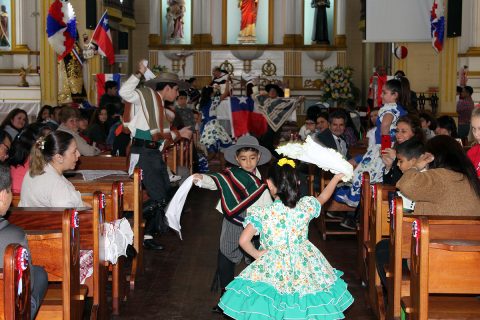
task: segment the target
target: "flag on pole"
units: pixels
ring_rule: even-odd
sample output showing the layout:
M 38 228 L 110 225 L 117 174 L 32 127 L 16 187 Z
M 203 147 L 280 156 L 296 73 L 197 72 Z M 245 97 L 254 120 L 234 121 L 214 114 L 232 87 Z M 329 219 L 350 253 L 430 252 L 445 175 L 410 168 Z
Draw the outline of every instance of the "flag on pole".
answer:
M 96 27 L 92 36 L 92 40 L 98 47 L 98 51 L 101 55 L 107 57 L 109 64 L 113 64 L 115 61 L 115 57 L 112 39 L 110 29 L 108 23 L 108 16 L 107 11 L 105 11 Z
M 101 97 L 105 94 L 105 82 L 108 81 L 114 81 L 117 83 L 117 87 L 120 88 L 120 84 L 121 74 L 116 73 L 114 74 L 96 74 L 97 100 L 97 106 L 99 106 Z
M 442 51 L 443 47 L 445 28 L 444 5 L 444 0 L 434 0 L 433 2 L 430 19 L 431 23 L 431 29 L 432 45 L 434 49 L 437 53 Z

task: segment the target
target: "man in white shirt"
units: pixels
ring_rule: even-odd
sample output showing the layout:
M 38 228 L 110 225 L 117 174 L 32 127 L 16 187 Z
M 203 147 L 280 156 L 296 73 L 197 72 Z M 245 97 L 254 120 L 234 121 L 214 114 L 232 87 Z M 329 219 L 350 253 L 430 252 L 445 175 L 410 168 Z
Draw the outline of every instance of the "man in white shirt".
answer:
M 152 207 L 156 215 L 166 207 L 170 183 L 166 165 L 163 160 L 162 153 L 164 146 L 183 138 L 190 139 L 193 133 L 188 127 L 178 130 L 170 125 L 174 117 L 174 113 L 164 108 L 164 101 L 174 102 L 177 97 L 180 81 L 177 74 L 163 73 L 151 80 L 146 82 L 146 88 L 137 88 L 141 79 L 148 69 L 142 60 L 138 65 L 138 71 L 134 74 L 124 83 L 119 92 L 120 96 L 127 102 L 125 106 L 123 119 L 125 128 L 129 131 L 132 139 L 131 156 L 131 165 L 140 167 L 143 171 L 143 183 L 150 198 L 153 202 Z M 157 231 L 156 220 L 155 215 L 148 218 L 145 225 L 144 248 L 162 251 L 163 246 L 153 241 L 153 234 Z

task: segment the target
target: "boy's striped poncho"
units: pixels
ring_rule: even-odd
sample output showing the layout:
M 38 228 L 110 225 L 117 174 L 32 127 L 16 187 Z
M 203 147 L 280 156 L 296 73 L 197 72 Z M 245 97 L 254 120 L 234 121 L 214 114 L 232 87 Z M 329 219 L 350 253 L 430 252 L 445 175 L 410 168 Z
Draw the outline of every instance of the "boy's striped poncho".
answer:
M 253 174 L 238 167 L 233 167 L 224 170 L 222 173 L 217 173 L 209 174 L 214 181 L 217 187 L 221 192 L 221 204 L 222 210 L 226 218 L 231 221 L 238 224 L 242 224 L 243 218 L 238 216 L 242 212 L 255 203 L 265 190 L 266 190 L 267 186 L 262 180 Z

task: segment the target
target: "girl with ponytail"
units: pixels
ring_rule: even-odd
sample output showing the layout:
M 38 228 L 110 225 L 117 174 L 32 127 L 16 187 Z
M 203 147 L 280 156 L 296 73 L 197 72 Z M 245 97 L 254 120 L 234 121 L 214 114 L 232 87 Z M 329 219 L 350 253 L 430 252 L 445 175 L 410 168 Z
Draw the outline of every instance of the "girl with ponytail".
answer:
M 74 169 L 80 153 L 77 149 L 77 145 L 72 135 L 62 131 L 56 131 L 49 134 L 45 137 L 40 137 L 35 143 L 32 148 L 30 156 L 30 164 L 29 173 L 25 175 L 21 189 L 21 194 L 20 207 L 84 207 L 81 195 L 67 179 L 62 175 L 65 171 Z

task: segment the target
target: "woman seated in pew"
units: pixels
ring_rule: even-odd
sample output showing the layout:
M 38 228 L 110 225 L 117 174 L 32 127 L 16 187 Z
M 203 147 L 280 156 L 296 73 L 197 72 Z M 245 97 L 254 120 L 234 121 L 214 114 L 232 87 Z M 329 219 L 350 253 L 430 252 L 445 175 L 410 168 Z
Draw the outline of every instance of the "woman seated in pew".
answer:
M 33 146 L 30 157 L 30 166 L 28 174 L 25 175 L 21 190 L 21 194 L 19 207 L 68 207 L 72 208 L 85 207 L 91 207 L 91 203 L 84 203 L 80 192 L 76 190 L 72 183 L 66 179 L 63 175 L 65 171 L 74 169 L 80 155 L 74 138 L 71 134 L 60 131 L 56 131 L 49 134 L 45 137 L 40 137 Z M 125 255 L 127 245 L 132 243 L 133 233 L 126 220 L 114 220 L 115 228 L 109 234 L 109 243 L 115 243 L 115 245 L 106 245 L 105 249 L 108 251 L 108 256 L 113 262 L 121 255 Z M 125 236 L 128 241 L 118 242 L 115 239 L 123 240 Z M 125 226 L 125 222 L 127 226 L 121 229 L 120 225 Z
M 25 233 L 22 229 L 9 223 L 4 217 L 8 210 L 12 199 L 11 184 L 11 178 L 9 168 L 3 165 L 0 165 L 0 255 L 0 268 L 3 268 L 4 257 L 4 253 L 7 246 L 12 243 L 18 243 L 28 250 L 28 244 Z M 34 319 L 44 297 L 48 286 L 48 277 L 46 272 L 42 267 L 31 265 L 30 272 L 31 304 L 31 319 Z M 31 263 L 31 258 L 28 262 Z
M 389 185 L 395 185 L 402 175 L 402 171 L 399 167 L 398 162 L 399 160 L 397 156 L 397 148 L 411 139 L 414 139 L 423 145 L 425 142 L 425 133 L 421 126 L 421 120 L 415 115 L 409 114 L 399 118 L 396 129 L 395 130 L 396 144 L 394 148 L 387 148 L 381 152 L 382 161 L 385 165 L 383 177 L 383 183 Z M 403 148 L 404 152 L 406 152 L 413 147 L 409 145 L 407 148 Z
M 16 194 L 20 193 L 24 177 L 29 170 L 30 154 L 32 147 L 38 138 L 51 132 L 51 128 L 42 123 L 32 123 L 25 128 L 13 141 L 9 153 L 9 157 L 10 171 L 12 179 L 12 192 Z
M 474 216 L 480 215 L 480 182 L 477 177 L 475 169 L 461 146 L 454 138 L 444 135 L 440 135 L 429 140 L 426 145 L 426 151 L 411 169 L 405 171 L 402 177 L 396 184 L 397 188 L 407 197 L 416 202 L 414 214 Z
M 45 137 L 40 137 L 33 146 L 30 156 L 30 166 L 28 174 L 25 175 L 21 189 L 21 199 L 19 205 L 21 207 L 84 207 L 81 195 L 75 188 L 63 175 L 65 171 L 74 169 L 79 156 L 80 156 L 75 139 L 71 134 L 61 131 L 56 131 L 49 134 Z
M 402 194 L 415 202 L 414 214 L 429 215 L 444 215 L 475 216 L 480 215 L 480 182 L 477 178 L 473 166 L 467 157 L 460 144 L 452 137 L 445 135 L 441 135 L 431 138 L 426 144 L 424 153 L 400 164 L 403 174 L 396 185 Z M 382 283 L 386 287 L 385 265 L 389 260 L 389 240 L 385 239 L 376 244 L 375 251 L 375 258 L 377 270 Z M 403 152 L 399 148 L 398 155 L 400 160 Z M 408 264 L 404 263 L 403 268 L 407 268 Z M 412 140 L 404 143 L 410 144 Z

